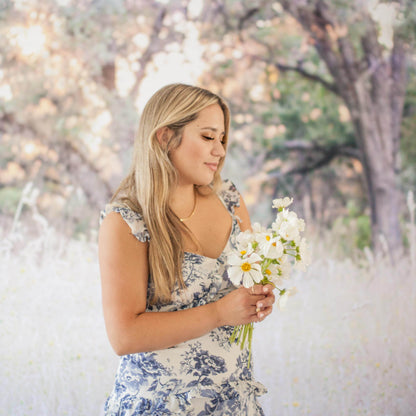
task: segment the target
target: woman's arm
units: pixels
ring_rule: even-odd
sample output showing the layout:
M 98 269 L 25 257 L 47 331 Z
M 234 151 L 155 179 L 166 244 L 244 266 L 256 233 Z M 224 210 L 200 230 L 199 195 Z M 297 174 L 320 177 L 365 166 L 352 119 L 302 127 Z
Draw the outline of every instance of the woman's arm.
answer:
M 148 244 L 140 242 L 131 234 L 131 230 L 118 213 L 111 213 L 106 216 L 101 226 L 99 236 L 99 259 L 101 275 L 103 309 L 107 332 L 111 345 L 118 355 L 164 349 L 203 335 L 215 328 L 224 325 L 237 325 L 261 320 L 256 312 L 257 302 L 268 302 L 267 298 L 257 289 L 255 294 L 244 288 L 238 289 L 216 302 L 193 308 L 174 312 L 145 312 L 148 280 Z

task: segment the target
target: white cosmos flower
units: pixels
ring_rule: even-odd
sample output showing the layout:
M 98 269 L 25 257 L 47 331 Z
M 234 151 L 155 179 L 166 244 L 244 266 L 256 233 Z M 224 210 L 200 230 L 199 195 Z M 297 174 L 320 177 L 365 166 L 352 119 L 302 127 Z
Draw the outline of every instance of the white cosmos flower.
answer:
M 262 254 L 267 258 L 272 259 L 276 259 L 280 258 L 283 254 L 284 248 L 282 244 L 279 235 L 274 237 L 272 232 L 268 232 L 270 233 L 265 233 L 259 234 L 258 239 L 259 247 L 261 255 Z
M 288 241 L 293 240 L 296 242 L 299 240 L 300 236 L 299 230 L 296 223 L 287 221 L 282 223 L 280 228 L 279 229 L 279 234 L 283 239 L 288 240 Z
M 255 240 L 258 241 L 258 237 L 263 234 L 268 232 L 267 231 L 266 227 L 263 226 L 259 223 L 257 222 L 252 225 L 252 232 Z
M 259 263 L 262 259 L 255 253 L 248 254 L 250 255 L 239 256 L 235 254 L 231 254 L 228 258 L 228 262 L 231 267 L 228 268 L 228 275 L 232 283 L 236 286 L 240 286 L 241 281 L 244 287 L 248 288 L 261 281 L 263 277 L 261 271 L 261 267 Z
M 282 257 L 278 259 L 279 265 L 278 264 L 279 273 L 279 277 L 282 279 L 288 279 L 290 276 L 292 265 L 289 259 L 289 255 L 283 255 Z
M 304 231 L 305 225 L 304 220 L 298 218 L 295 212 L 284 209 L 278 213 L 275 220 L 272 225 L 272 229 L 283 238 L 286 240 L 293 240 L 298 241 L 300 238 L 300 232 Z
M 297 291 L 296 287 L 293 287 L 289 289 L 285 289 L 285 293 L 278 298 L 277 303 L 280 310 L 284 310 L 286 308 L 287 302 L 289 297 L 294 295 Z
M 278 265 L 273 263 L 269 265 L 265 271 L 265 275 L 276 287 L 280 287 L 284 284 L 282 279 L 279 274 L 280 274 Z
M 296 267 L 303 271 L 306 271 L 307 266 L 309 266 L 311 261 L 311 253 L 305 238 L 302 238 L 299 244 L 299 255 L 300 259 L 296 263 Z
M 245 230 L 247 231 L 241 232 L 239 233 L 236 238 L 237 250 L 243 255 L 248 252 L 249 254 L 252 250 L 253 252 L 252 245 L 252 244 L 255 240 L 253 233 L 252 234 L 250 230 Z M 241 253 L 244 252 L 246 253 Z
M 276 208 L 279 210 L 283 209 L 292 204 L 293 200 L 293 198 L 285 197 L 284 198 L 280 198 L 276 199 L 273 200 L 272 208 Z

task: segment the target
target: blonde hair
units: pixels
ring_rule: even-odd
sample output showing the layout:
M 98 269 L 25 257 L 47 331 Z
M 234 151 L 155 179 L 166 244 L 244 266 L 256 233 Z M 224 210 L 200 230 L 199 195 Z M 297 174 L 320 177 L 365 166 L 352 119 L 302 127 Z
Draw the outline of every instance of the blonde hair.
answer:
M 170 192 L 177 180 L 177 173 L 169 157 L 169 151 L 180 146 L 184 126 L 197 118 L 200 111 L 213 104 L 218 104 L 223 111 L 225 127 L 224 146 L 226 148 L 228 137 L 230 117 L 229 108 L 221 97 L 203 88 L 182 84 L 171 84 L 160 89 L 148 101 L 143 111 L 135 140 L 133 161 L 130 171 L 114 194 L 112 201 L 119 200 L 126 204 L 133 210 L 142 215 L 150 235 L 148 258 L 150 271 L 151 293 L 150 304 L 169 301 L 176 283 L 181 288 L 185 287 L 182 272 L 182 266 L 184 251 L 181 232 L 190 232 L 169 207 Z M 166 146 L 161 145 L 157 137 L 157 130 L 167 126 L 173 133 Z M 222 157 L 211 185 L 214 192 L 221 182 L 220 173 L 224 160 Z

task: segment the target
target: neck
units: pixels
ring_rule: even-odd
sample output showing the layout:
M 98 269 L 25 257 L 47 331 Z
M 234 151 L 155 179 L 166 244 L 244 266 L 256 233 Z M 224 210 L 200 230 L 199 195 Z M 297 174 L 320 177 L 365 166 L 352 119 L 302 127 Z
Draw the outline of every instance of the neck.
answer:
M 181 221 L 185 221 L 195 214 L 196 209 L 197 199 L 197 194 L 196 190 L 193 185 L 189 186 L 183 187 L 178 187 L 172 192 L 170 200 L 170 206 L 171 208 Z

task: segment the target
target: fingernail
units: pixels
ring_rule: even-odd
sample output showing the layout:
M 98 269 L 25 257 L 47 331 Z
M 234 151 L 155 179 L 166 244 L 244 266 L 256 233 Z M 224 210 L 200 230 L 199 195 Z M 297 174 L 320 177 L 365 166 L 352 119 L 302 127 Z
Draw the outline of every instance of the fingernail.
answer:
M 269 292 L 269 288 L 268 287 L 264 287 L 263 290 L 264 293 L 268 293 Z
M 259 308 L 262 308 L 263 306 L 263 302 L 262 304 L 261 302 L 257 304 L 258 309 Z
M 264 317 L 264 313 L 260 313 L 259 316 L 259 318 L 263 318 Z

